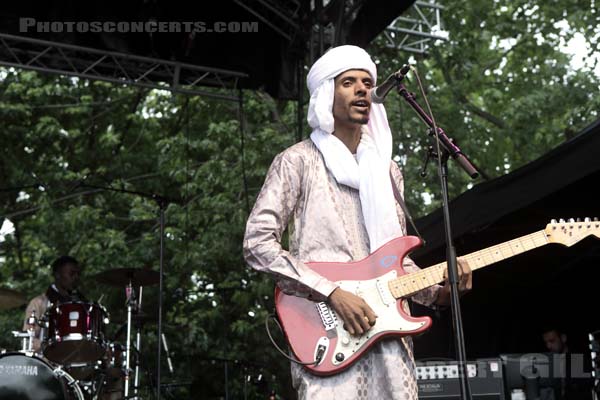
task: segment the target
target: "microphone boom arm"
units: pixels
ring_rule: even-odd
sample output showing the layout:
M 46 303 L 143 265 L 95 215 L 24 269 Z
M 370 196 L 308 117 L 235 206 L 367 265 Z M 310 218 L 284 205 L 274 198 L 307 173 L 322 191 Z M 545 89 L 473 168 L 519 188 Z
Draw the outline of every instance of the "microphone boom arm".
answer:
M 399 93 L 415 111 L 422 121 L 430 127 L 430 135 L 439 140 L 440 145 L 461 167 L 470 177 L 474 179 L 478 177 L 479 173 L 476 167 L 471 162 L 462 152 L 458 146 L 449 138 L 441 127 L 437 127 L 437 136 L 434 132 L 435 126 L 431 118 L 421 107 L 416 101 L 414 95 L 408 91 L 402 83 L 398 83 L 397 85 Z

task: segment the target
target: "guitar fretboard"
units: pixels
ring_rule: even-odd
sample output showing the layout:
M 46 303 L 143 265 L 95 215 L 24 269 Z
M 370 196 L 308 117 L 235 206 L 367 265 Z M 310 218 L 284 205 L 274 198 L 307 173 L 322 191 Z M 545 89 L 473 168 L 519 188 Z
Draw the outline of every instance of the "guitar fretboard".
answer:
M 549 244 L 544 229 L 491 247 L 468 254 L 460 257 L 468 261 L 471 270 L 476 270 L 541 246 Z M 391 292 L 395 298 L 400 298 L 409 296 L 419 291 L 444 281 L 444 273 L 446 269 L 446 261 L 421 270 L 417 272 L 404 275 L 389 282 L 388 285 Z

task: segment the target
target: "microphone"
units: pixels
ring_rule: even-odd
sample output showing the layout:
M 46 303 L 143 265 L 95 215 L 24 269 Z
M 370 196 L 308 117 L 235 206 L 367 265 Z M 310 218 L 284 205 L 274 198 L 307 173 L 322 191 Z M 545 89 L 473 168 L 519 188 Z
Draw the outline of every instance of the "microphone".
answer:
M 391 75 L 380 85 L 372 89 L 370 93 L 372 103 L 383 103 L 387 95 L 398 83 L 402 81 L 410 69 L 410 65 L 406 63 L 402 68 Z

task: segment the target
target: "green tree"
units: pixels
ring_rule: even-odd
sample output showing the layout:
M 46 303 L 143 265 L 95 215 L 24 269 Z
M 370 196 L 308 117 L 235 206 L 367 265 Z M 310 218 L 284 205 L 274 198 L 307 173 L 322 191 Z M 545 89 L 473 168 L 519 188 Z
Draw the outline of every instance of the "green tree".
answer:
M 261 374 L 273 384 L 272 375 L 282 376 L 277 382 L 286 382 L 285 363 L 273 366 L 274 353 L 259 334 L 265 317 L 272 308 L 272 282 L 248 270 L 242 259 L 241 244 L 248 211 L 273 154 L 294 142 L 292 103 L 280 108 L 264 94 L 248 94 L 242 119 L 247 131 L 243 147 L 237 104 L 111 85 L 21 71 L 5 71 L 0 88 L 2 95 L 0 110 L 6 128 L 1 140 L 3 153 L 1 215 L 13 223 L 15 231 L 2 242 L 2 281 L 31 297 L 43 291 L 50 281 L 48 264 L 59 254 L 72 254 L 85 264 L 84 293 L 93 300 L 100 299 L 112 315 L 108 333 L 111 337 L 125 318 L 123 290 L 98 285 L 91 276 L 99 272 L 120 267 L 158 267 L 158 203 L 145 197 L 102 190 L 94 186 L 105 186 L 165 196 L 171 201 L 166 208 L 165 329 L 175 359 L 176 375 L 166 380 L 192 381 L 192 387 L 210 385 L 209 395 L 218 398 L 224 394 L 224 359 L 228 361 L 230 393 L 255 392 L 269 388 L 245 383 L 242 374 Z M 145 331 L 144 356 L 147 368 L 155 370 L 155 325 Z M 3 313 L 1 325 L 9 330 L 21 326 L 22 309 Z M 143 294 L 145 312 L 157 313 L 157 287 L 147 287 Z M 11 349 L 18 345 L 6 334 L 1 346 Z
M 0 243 L 0 276 L 3 284 L 34 297 L 50 283 L 49 264 L 59 254 L 72 254 L 85 264 L 84 292 L 94 301 L 100 298 L 112 316 L 107 335 L 114 336 L 124 319 L 124 290 L 100 285 L 91 277 L 97 273 L 119 267 L 158 268 L 158 203 L 146 197 L 108 191 L 90 186 L 106 186 L 161 195 L 171 200 L 166 208 L 165 327 L 176 371 L 172 377 L 163 364 L 163 381 L 192 382 L 174 391 L 174 398 L 223 398 L 225 391 L 225 369 L 230 397 L 264 398 L 264 392 L 272 387 L 285 398 L 292 398 L 289 381 L 289 363 L 273 349 L 264 333 L 264 319 L 273 309 L 273 280 L 244 266 L 241 248 L 246 218 L 274 155 L 295 141 L 295 103 L 275 101 L 263 92 L 245 92 L 243 116 L 234 103 L 10 69 L 0 71 L 0 119 L 4 124 L 0 140 L 0 220 L 11 220 L 15 230 Z M 597 50 L 598 29 L 589 2 L 472 1 L 465 3 L 454 0 L 445 3 L 444 19 L 450 40 L 433 45 L 427 56 L 414 57 L 437 120 L 475 162 L 492 177 L 502 175 L 540 156 L 597 118 L 599 79 L 589 68 L 574 70 L 558 46 L 577 32 L 585 34 L 592 52 Z M 418 216 L 438 207 L 438 178 L 431 165 L 427 179 L 419 179 L 419 169 L 430 141 L 422 124 L 397 96 L 389 96 L 386 105 L 397 145 L 396 157 L 405 171 L 407 199 Z M 381 37 L 369 49 L 385 68 L 379 71 L 383 77 L 400 67 L 407 55 L 385 48 Z M 0 325 L 4 330 L 0 346 L 12 350 L 19 345 L 7 333 L 21 326 L 22 308 L 0 312 Z M 145 367 L 154 372 L 156 363 L 155 324 L 144 327 L 143 355 Z M 451 162 L 451 196 L 456 196 L 472 184 Z M 155 315 L 158 295 L 156 285 L 143 289 L 144 312 Z M 243 377 L 261 373 L 269 381 L 265 387 Z M 414 77 L 409 84 L 410 91 L 418 91 Z M 431 196 L 431 203 L 423 202 L 424 194 Z M 570 30 L 562 30 L 565 20 Z
M 449 39 L 435 43 L 426 55 L 414 55 L 415 63 L 438 124 L 453 138 L 476 165 L 492 178 L 505 174 L 533 160 L 574 135 L 597 118 L 600 107 L 600 78 L 592 72 L 599 59 L 597 13 L 591 1 L 548 2 L 523 0 L 519 1 L 444 1 L 443 19 Z M 428 178 L 422 180 L 418 175 L 428 147 L 431 143 L 424 125 L 399 96 L 390 96 L 385 104 L 398 145 L 398 155 L 407 179 L 407 199 L 420 216 L 440 206 L 438 180 L 434 165 L 430 165 Z M 369 48 L 386 68 L 379 73 L 384 77 L 401 67 L 411 55 L 385 47 L 385 39 L 381 35 Z M 560 48 L 578 33 L 584 37 L 589 50 L 587 57 L 590 65 L 577 70 L 572 67 L 570 58 Z M 464 191 L 474 183 L 450 161 L 450 193 L 452 198 Z M 414 76 L 409 74 L 408 90 L 417 93 L 417 100 L 425 109 L 425 103 Z M 434 198 L 430 204 L 423 204 L 423 192 Z

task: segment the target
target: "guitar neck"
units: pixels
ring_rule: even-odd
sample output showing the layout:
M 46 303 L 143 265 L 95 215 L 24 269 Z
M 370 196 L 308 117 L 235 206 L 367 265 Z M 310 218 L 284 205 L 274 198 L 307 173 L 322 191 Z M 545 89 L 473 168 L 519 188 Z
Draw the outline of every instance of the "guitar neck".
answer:
M 472 270 L 476 270 L 517 255 L 545 245 L 549 243 L 544 229 L 497 245 L 459 257 L 466 260 Z M 389 282 L 388 285 L 392 294 L 396 299 L 409 296 L 419 291 L 439 283 L 443 281 L 447 263 L 443 262 L 421 270 L 417 272 L 404 275 Z

